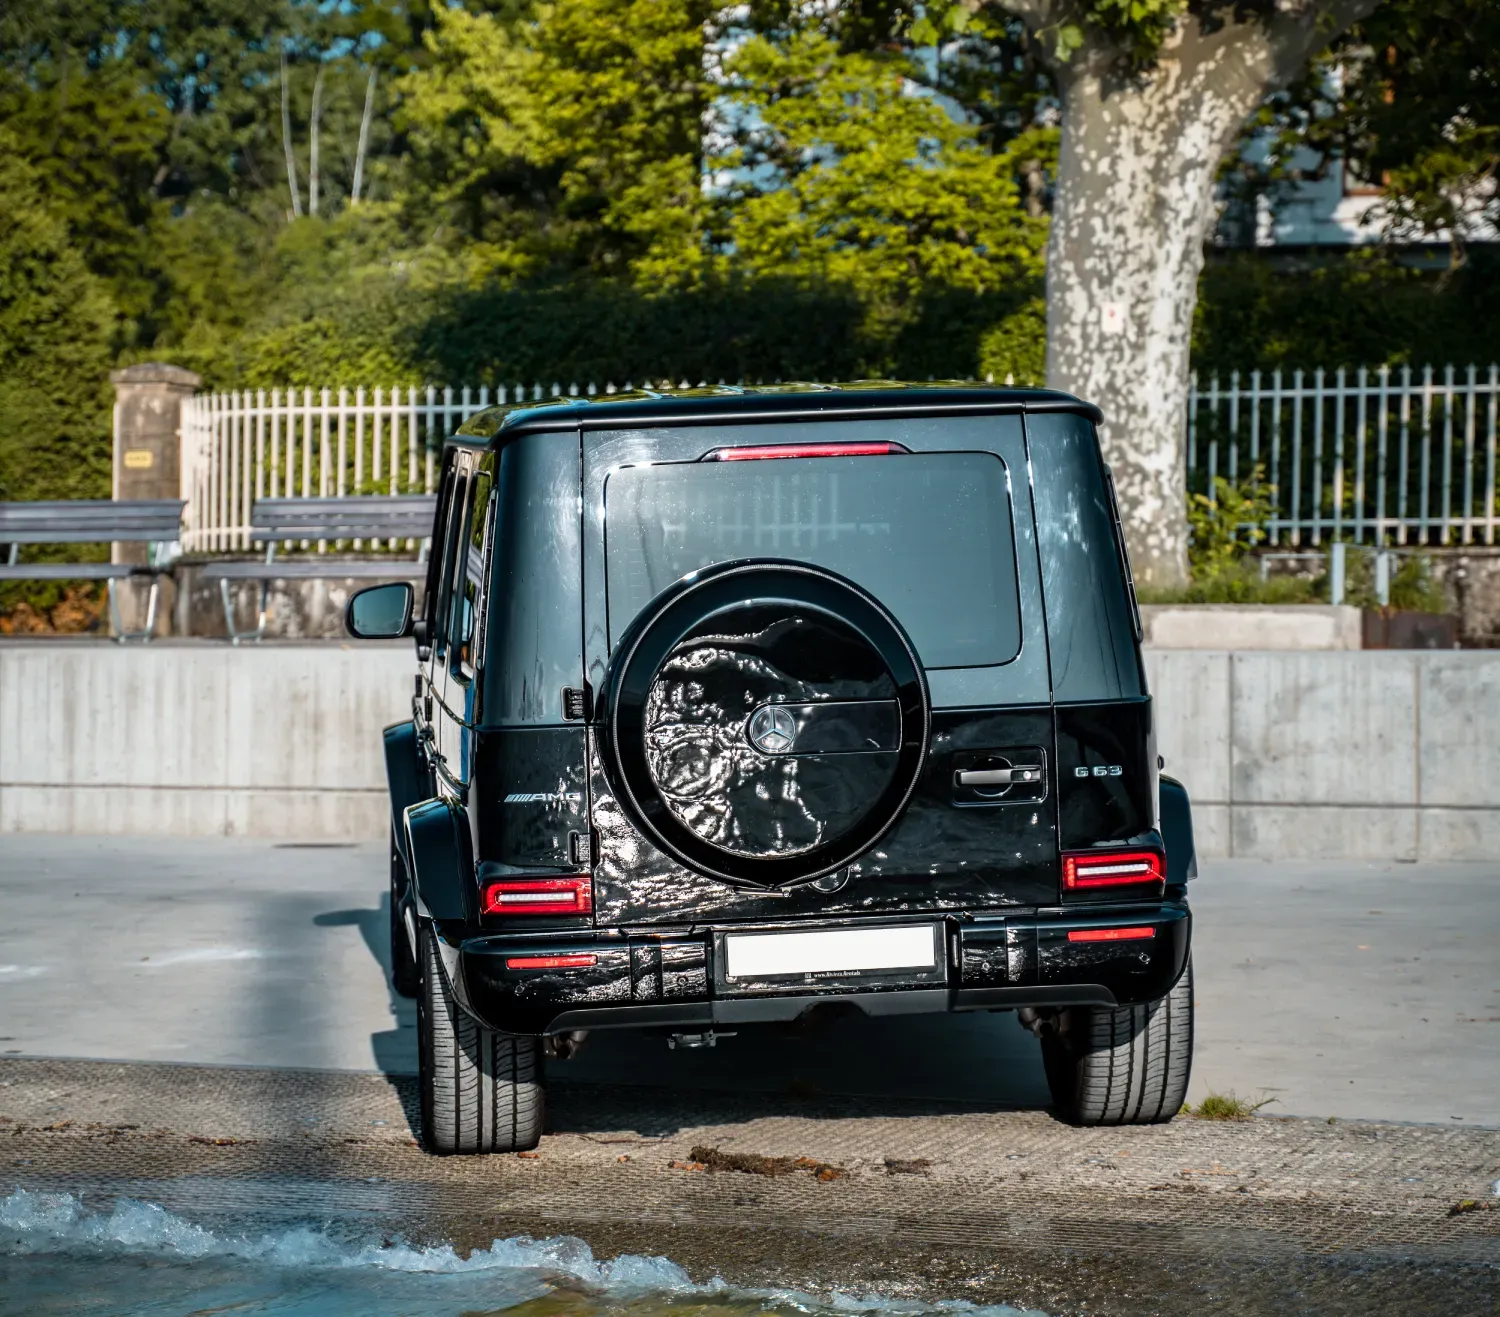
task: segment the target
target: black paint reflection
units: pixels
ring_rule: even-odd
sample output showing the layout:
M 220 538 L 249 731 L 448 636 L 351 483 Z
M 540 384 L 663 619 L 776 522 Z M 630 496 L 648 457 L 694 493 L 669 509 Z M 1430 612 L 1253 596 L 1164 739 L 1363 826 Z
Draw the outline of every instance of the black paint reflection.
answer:
M 671 651 L 647 695 L 645 742 L 648 770 L 668 810 L 697 836 L 733 854 L 745 856 L 795 855 L 839 839 L 864 817 L 889 786 L 897 766 L 896 747 L 831 754 L 801 754 L 812 718 L 791 716 L 791 744 L 784 754 L 765 754 L 752 744 L 746 727 L 756 710 L 769 704 L 805 706 L 832 701 L 875 702 L 895 712 L 895 685 L 874 651 L 838 619 L 809 612 L 789 616 L 780 608 L 739 609 L 733 631 L 724 629 L 725 618 L 710 619 Z

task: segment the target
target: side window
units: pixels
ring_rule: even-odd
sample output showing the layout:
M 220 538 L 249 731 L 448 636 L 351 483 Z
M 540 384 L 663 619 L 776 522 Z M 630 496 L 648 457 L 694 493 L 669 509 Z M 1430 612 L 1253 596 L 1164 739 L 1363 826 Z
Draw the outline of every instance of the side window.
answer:
M 479 462 L 469 482 L 468 507 L 464 539 L 458 550 L 450 627 L 451 640 L 450 663 L 453 675 L 466 684 L 472 681 L 481 657 L 479 651 L 483 635 L 484 584 L 493 536 L 492 508 L 494 481 L 494 456 L 488 453 Z
M 438 582 L 432 616 L 434 620 L 433 651 L 440 661 L 447 656 L 452 629 L 451 618 L 460 551 L 464 542 L 467 525 L 466 506 L 469 483 L 468 474 L 470 455 L 464 453 L 456 455 L 448 493 L 446 518 L 442 522 L 442 544 L 434 544 L 434 555 L 440 557 L 437 564 Z
M 423 616 L 428 624 L 430 636 L 437 634 L 440 612 L 438 604 L 442 581 L 442 572 L 444 561 L 444 547 L 447 542 L 447 527 L 451 517 L 453 492 L 457 481 L 456 455 L 450 454 L 445 462 L 440 481 L 432 538 L 428 548 L 427 570 L 423 598 Z
M 1135 622 L 1118 529 L 1094 430 L 1085 418 L 1065 413 L 1045 413 L 1026 417 L 1054 696 L 1057 703 L 1077 703 L 1137 697 L 1146 694 L 1137 651 Z

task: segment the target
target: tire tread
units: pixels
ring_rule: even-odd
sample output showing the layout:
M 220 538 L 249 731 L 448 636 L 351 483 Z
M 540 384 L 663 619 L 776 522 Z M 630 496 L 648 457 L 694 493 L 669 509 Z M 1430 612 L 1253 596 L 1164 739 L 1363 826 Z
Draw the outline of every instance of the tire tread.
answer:
M 419 1007 L 419 1047 L 421 1067 L 423 1142 L 434 1153 L 489 1153 L 531 1149 L 540 1141 L 544 1117 L 544 1093 L 540 1039 L 507 1034 L 484 1027 L 457 1004 L 431 930 L 424 926 L 420 934 L 423 973 Z
M 1190 1076 L 1193 1040 L 1193 975 L 1190 961 L 1170 993 L 1153 1003 L 1119 1008 L 1073 1008 L 1068 1038 L 1043 1038 L 1045 1068 L 1055 1103 L 1065 1117 L 1081 1125 L 1151 1124 L 1169 1121 L 1183 1106 Z

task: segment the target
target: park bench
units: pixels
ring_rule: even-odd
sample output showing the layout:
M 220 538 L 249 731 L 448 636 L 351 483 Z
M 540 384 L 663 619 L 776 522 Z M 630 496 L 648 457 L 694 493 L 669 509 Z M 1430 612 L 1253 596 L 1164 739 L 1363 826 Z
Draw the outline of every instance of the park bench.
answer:
M 266 626 L 269 583 L 274 580 L 307 579 L 333 579 L 398 580 L 426 570 L 427 539 L 432 535 L 436 495 L 256 499 L 251 508 L 250 541 L 267 546 L 265 560 L 208 562 L 203 569 L 204 580 L 218 580 L 228 637 L 233 644 L 262 638 Z M 291 559 L 275 557 L 277 545 L 292 542 L 302 545 L 341 540 L 366 541 L 373 548 L 378 542 L 417 540 L 422 547 L 416 559 L 392 557 L 351 560 L 319 556 Z M 256 628 L 247 632 L 235 628 L 231 583 L 235 582 L 254 582 L 259 586 Z
M 9 545 L 7 560 L 0 564 L 0 580 L 106 580 L 114 639 L 149 639 L 155 624 L 160 577 L 170 569 L 169 550 L 180 538 L 183 500 L 85 500 L 0 503 L 0 544 Z M 143 543 L 147 546 L 147 563 L 22 563 L 18 558 L 22 544 Z M 116 594 L 117 580 L 149 578 L 150 583 L 144 629 L 127 631 L 123 626 Z

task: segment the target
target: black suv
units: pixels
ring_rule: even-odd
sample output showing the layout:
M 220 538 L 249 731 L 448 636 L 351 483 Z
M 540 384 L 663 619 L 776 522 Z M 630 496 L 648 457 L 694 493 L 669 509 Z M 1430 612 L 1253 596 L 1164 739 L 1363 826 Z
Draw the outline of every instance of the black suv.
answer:
M 1193 1010 L 1186 881 L 1196 872 L 1188 801 L 1180 785 L 1160 775 L 1131 579 L 1093 406 L 1047 390 L 877 384 L 635 392 L 486 410 L 447 442 L 422 616 L 407 584 L 373 586 L 351 599 L 347 627 L 360 638 L 414 636 L 419 663 L 412 719 L 384 732 L 392 811 L 392 952 L 396 987 L 418 997 L 423 1134 L 433 1152 L 498 1151 L 533 1147 L 543 1131 L 543 1056 L 566 1055 L 593 1028 L 652 1028 L 680 1046 L 711 1044 L 717 1030 L 853 1006 L 871 1015 L 1011 1009 L 1038 1038 L 1059 1112 L 1084 1124 L 1166 1121 L 1182 1106 L 1191 1059 Z

